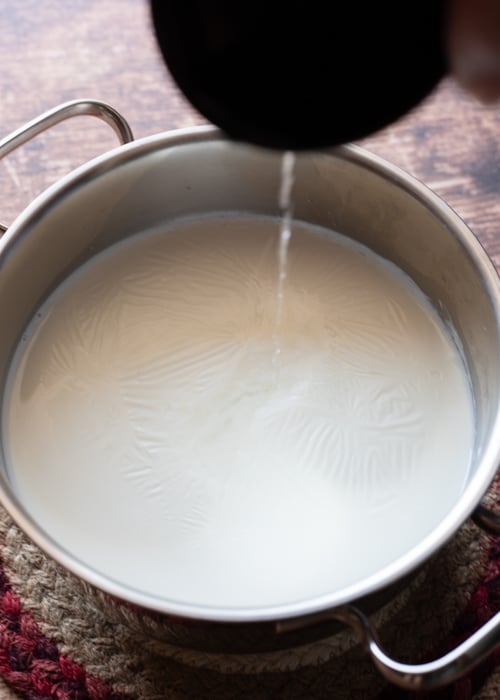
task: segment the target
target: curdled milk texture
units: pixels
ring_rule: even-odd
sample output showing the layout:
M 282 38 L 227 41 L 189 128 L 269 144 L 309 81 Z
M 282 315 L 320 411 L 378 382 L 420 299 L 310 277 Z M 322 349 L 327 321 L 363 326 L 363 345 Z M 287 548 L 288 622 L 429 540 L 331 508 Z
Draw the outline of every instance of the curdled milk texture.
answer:
M 279 221 L 222 215 L 177 221 L 165 229 L 142 233 L 100 254 L 67 280 L 46 302 L 28 328 L 16 356 L 3 409 L 3 442 L 13 486 L 28 510 L 54 540 L 99 573 L 149 594 L 174 602 L 227 607 L 273 606 L 338 591 L 372 574 L 402 556 L 438 525 L 459 497 L 467 477 L 474 434 L 472 402 L 467 377 L 459 352 L 425 297 L 404 274 L 363 247 L 336 234 L 294 222 L 288 253 L 279 330 L 279 371 L 274 367 Z

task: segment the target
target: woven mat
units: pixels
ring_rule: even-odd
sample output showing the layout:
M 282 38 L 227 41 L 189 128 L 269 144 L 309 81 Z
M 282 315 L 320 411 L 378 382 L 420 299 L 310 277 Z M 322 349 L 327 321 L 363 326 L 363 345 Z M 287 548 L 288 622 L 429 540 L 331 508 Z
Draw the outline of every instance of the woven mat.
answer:
M 73 577 L 33 546 L 0 508 L 0 676 L 4 682 L 0 689 L 0 698 L 22 697 L 32 700 L 47 698 L 86 700 L 166 699 L 171 700 L 261 700 L 274 699 L 393 700 L 435 698 L 491 700 L 500 698 L 500 650 L 458 683 L 429 695 L 404 692 L 385 683 L 348 631 L 292 651 L 257 655 L 212 655 L 180 650 L 158 641 L 151 633 L 150 624 Z M 375 615 L 385 649 L 401 660 L 414 662 L 430 659 L 459 642 L 500 608 L 500 538 L 490 538 L 468 522 L 402 593 Z

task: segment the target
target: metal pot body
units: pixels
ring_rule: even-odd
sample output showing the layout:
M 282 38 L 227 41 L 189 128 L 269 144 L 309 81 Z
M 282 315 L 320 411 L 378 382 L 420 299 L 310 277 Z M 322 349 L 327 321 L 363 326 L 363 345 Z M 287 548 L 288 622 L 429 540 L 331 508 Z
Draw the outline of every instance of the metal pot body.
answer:
M 180 605 L 150 597 L 106 578 L 58 546 L 37 524 L 14 492 L 3 454 L 0 465 L 0 500 L 15 521 L 45 552 L 87 582 L 129 606 L 138 607 L 153 618 L 159 634 L 175 644 L 196 648 L 246 651 L 291 646 L 331 633 L 339 620 L 350 623 L 351 603 L 368 612 L 382 603 L 447 542 L 479 505 L 496 472 L 500 450 L 500 316 L 500 290 L 496 270 L 475 237 L 454 212 L 427 188 L 393 166 L 356 147 L 348 146 L 331 151 L 301 154 L 297 162 L 294 196 L 294 218 L 345 234 L 399 266 L 418 284 L 456 335 L 468 367 L 475 405 L 476 435 L 473 464 L 468 484 L 448 516 L 420 544 L 392 565 L 349 588 L 318 599 L 261 610 L 215 610 Z M 232 211 L 277 217 L 282 155 L 227 141 L 218 131 L 207 126 L 154 136 L 120 147 L 84 165 L 46 191 L 21 214 L 0 241 L 0 397 L 4 393 L 10 363 L 24 329 L 39 305 L 64 279 L 94 255 L 117 242 L 180 216 Z M 355 615 L 354 626 L 363 627 L 365 619 Z M 277 623 L 284 633 L 276 635 Z

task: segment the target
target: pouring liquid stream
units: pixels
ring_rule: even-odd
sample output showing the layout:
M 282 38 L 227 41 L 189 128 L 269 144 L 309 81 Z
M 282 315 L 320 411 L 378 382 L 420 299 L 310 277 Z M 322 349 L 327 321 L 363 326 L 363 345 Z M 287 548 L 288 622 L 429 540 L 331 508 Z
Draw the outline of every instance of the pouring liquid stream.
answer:
M 275 383 L 278 379 L 281 354 L 282 350 L 280 336 L 284 307 L 285 288 L 287 273 L 288 250 L 292 232 L 292 218 L 293 214 L 292 193 L 295 176 L 295 169 L 296 157 L 294 152 L 286 150 L 282 159 L 280 189 L 279 193 L 280 227 L 278 243 L 278 273 L 276 303 L 276 310 L 273 337 L 274 350 L 273 355 L 273 364 Z

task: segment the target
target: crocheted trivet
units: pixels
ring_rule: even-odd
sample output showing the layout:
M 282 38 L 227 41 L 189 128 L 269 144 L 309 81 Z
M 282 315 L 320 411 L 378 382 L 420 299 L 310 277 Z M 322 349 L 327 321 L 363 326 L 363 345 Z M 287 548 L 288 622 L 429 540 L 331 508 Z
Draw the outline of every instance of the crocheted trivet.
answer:
M 0 508 L 0 676 L 22 697 L 32 700 L 55 698 L 62 700 L 159 700 L 265 700 L 269 699 L 398 700 L 405 698 L 467 700 L 472 697 L 482 700 L 500 698 L 500 680 L 495 671 L 500 655 L 495 654 L 458 683 L 429 695 L 406 693 L 388 685 L 374 668 L 371 661 L 348 632 L 290 651 L 256 655 L 211 655 L 177 649 L 156 639 L 150 621 L 111 601 L 58 566 L 33 545 Z M 468 522 L 407 589 L 375 615 L 385 649 L 403 661 L 415 662 L 432 658 L 459 642 L 500 608 L 500 539 L 490 538 Z

